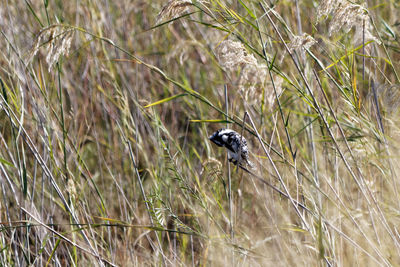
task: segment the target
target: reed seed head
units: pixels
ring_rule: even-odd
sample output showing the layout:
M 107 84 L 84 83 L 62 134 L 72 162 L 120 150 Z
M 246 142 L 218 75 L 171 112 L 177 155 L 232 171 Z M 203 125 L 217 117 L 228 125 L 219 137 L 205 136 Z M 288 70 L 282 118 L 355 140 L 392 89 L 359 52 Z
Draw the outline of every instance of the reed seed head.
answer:
M 30 62 L 41 48 L 41 47 L 45 47 L 47 49 L 46 54 L 46 60 L 48 67 L 49 72 L 54 64 L 58 61 L 61 56 L 68 56 L 69 52 L 74 31 L 76 31 L 72 28 L 61 25 L 53 25 L 43 29 L 39 34 L 31 50 L 30 55 Z
M 330 15 L 332 16 L 332 19 L 330 20 L 328 32 L 330 36 L 342 29 L 346 34 L 353 28 L 355 28 L 353 43 L 357 45 L 362 43 L 363 39 L 365 41 L 363 42 L 374 41 L 379 44 L 380 42 L 372 33 L 373 28 L 371 24 L 369 16 L 367 12 L 366 8 L 361 5 L 353 4 L 347 1 L 343 0 L 333 1 L 331 0 L 321 1 L 320 7 L 318 10 L 318 21 L 323 17 Z
M 188 10 L 189 7 L 193 4 L 191 0 L 169 0 L 167 4 L 163 6 L 157 17 L 156 24 L 159 24 L 161 21 L 166 20 L 170 20 L 178 17 Z
M 306 50 L 310 48 L 312 46 L 318 42 L 313 38 L 313 37 L 306 33 L 304 33 L 300 36 L 294 36 L 294 37 L 289 45 L 289 49 L 290 51 L 302 49 Z

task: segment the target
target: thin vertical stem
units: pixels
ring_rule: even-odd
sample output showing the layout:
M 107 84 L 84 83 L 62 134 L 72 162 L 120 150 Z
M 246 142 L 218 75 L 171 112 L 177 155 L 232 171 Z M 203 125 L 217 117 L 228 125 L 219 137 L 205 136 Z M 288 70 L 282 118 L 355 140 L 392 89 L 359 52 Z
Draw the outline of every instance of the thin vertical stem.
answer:
M 66 183 L 68 183 L 69 176 L 68 174 L 67 163 L 66 142 L 67 133 L 66 131 L 64 119 L 63 100 L 62 94 L 61 75 L 61 67 L 59 62 L 57 62 L 57 69 L 58 89 L 58 97 L 60 109 L 60 117 L 61 121 L 60 121 L 63 134 L 62 144 L 63 150 L 63 163 L 65 179 Z M 70 205 L 70 202 L 69 193 L 67 193 L 68 195 L 68 201 Z
M 228 192 L 229 212 L 229 221 L 230 225 L 229 226 L 231 242 L 233 242 L 234 237 L 234 233 L 233 210 L 232 190 L 231 170 L 231 169 L 230 165 L 228 160 L 227 168 L 228 172 Z M 226 120 L 228 120 L 229 109 L 228 98 L 228 88 L 226 84 L 224 86 L 225 100 L 226 116 L 225 114 Z M 234 252 L 233 250 L 232 259 L 232 265 L 234 262 Z M 228 123 L 226 123 L 226 128 L 228 128 Z M 227 157 L 228 159 L 228 154 Z
M 141 192 L 149 218 L 151 226 L 154 226 L 154 222 L 151 213 L 149 204 L 146 196 L 141 178 L 137 168 L 136 162 L 133 154 L 133 150 L 130 142 L 123 134 L 123 137 L 128 145 L 130 157 L 132 161 L 132 162 L 138 181 Z M 164 253 L 163 252 L 160 239 L 157 232 L 155 232 L 155 234 L 157 241 L 159 250 L 162 256 L 163 266 L 166 266 L 165 257 Z
M 363 84 L 365 84 L 365 20 L 363 20 L 363 24 L 362 41 L 362 46 L 363 62 L 363 70 L 362 74 Z
M 301 17 L 300 13 L 299 2 L 298 0 L 294 1 L 296 2 L 296 17 L 297 21 L 298 33 L 300 35 L 302 35 L 303 32 L 302 31 Z

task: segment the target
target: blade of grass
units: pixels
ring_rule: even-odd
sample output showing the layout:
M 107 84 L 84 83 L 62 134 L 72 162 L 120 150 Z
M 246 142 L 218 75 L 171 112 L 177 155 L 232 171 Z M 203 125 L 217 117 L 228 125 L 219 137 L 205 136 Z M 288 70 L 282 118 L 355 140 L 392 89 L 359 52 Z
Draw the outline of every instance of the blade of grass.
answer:
M 188 95 L 187 93 L 181 93 L 183 94 L 179 94 L 166 98 L 163 99 L 155 102 L 148 105 L 144 106 L 144 108 L 148 108 L 154 106 L 165 103 L 178 98 Z

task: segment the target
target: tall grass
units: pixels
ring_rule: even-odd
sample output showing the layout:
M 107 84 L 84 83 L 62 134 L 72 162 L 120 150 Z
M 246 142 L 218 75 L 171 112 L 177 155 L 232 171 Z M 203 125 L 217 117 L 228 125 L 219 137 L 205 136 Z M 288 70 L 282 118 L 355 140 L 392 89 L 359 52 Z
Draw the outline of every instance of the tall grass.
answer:
M 171 1 L 0 1 L 0 161 L 1 201 L 0 264 L 6 266 L 227 266 L 400 266 L 400 206 L 398 168 L 400 83 L 399 78 L 399 3 L 395 1 L 196 1 L 175 0 Z M 213 145 L 208 139 L 211 133 L 225 126 L 243 134 L 249 145 L 251 161 L 256 163 L 252 171 L 229 164 L 225 150 Z

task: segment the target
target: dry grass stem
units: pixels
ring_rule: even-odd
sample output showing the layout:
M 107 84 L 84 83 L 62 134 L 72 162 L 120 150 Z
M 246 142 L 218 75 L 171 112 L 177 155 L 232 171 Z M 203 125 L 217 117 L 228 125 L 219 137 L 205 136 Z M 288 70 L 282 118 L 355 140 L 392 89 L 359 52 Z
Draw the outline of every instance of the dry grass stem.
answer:
M 0 1 L 0 221 L 0 266 L 301 266 L 399 266 L 400 183 L 397 167 L 400 163 L 399 76 L 399 1 L 389 0 L 382 5 L 376 1 L 316 0 L 294 1 L 199 1 L 195 0 L 145 1 L 111 1 L 91 0 L 69 1 Z M 239 150 L 228 142 L 228 132 L 210 141 L 208 137 L 220 128 L 233 129 L 247 144 Z M 252 170 L 245 164 L 234 165 L 228 160 L 240 155 L 247 160 L 246 148 L 251 148 L 250 160 L 255 163 Z M 225 140 L 225 149 L 217 148 Z

